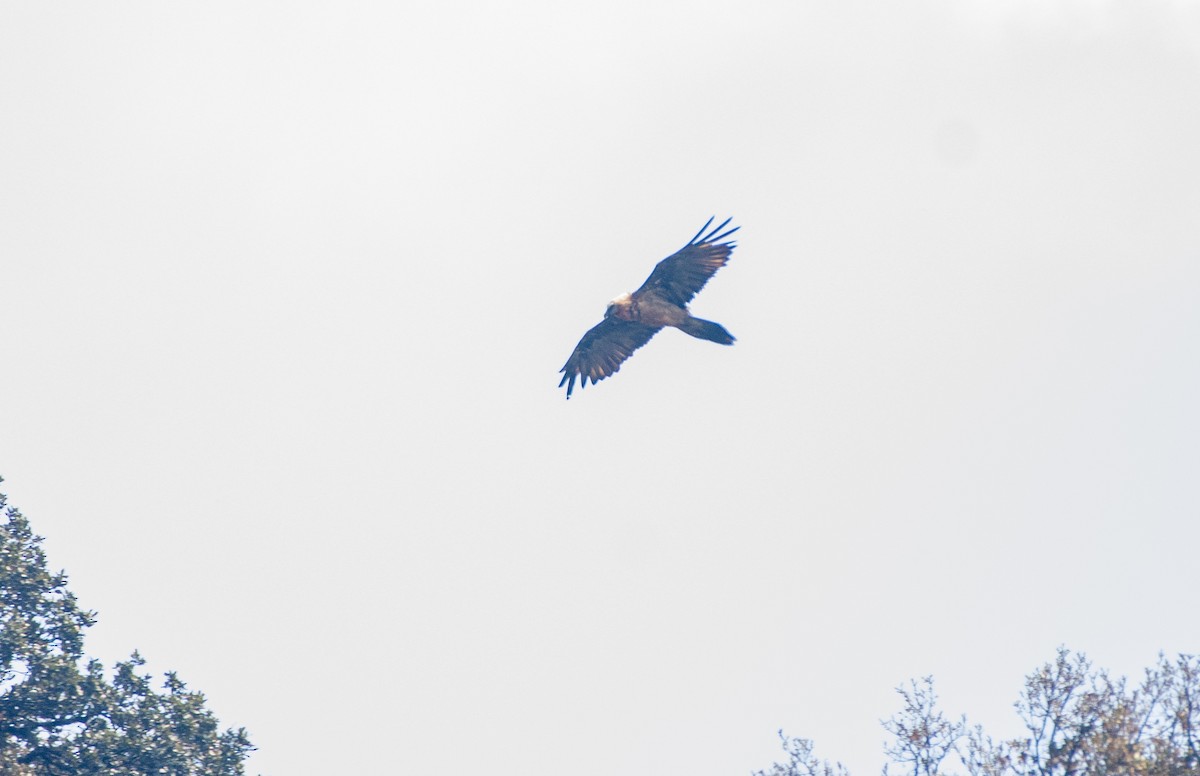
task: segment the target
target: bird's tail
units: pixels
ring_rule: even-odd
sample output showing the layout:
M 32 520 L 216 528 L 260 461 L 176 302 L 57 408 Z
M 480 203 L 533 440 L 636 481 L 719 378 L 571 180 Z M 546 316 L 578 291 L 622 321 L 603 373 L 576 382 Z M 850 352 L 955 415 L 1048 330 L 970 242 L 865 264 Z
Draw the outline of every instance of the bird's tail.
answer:
M 689 316 L 678 328 L 691 336 L 730 346 L 736 340 L 724 327 L 717 323 Z

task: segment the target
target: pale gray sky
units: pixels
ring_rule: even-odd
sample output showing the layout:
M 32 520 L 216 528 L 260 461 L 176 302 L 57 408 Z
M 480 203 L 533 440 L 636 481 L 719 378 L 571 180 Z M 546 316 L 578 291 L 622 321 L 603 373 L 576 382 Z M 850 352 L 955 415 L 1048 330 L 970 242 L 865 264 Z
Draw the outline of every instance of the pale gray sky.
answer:
M 1200 434 L 1200 9 L 1184 2 L 639 3 L 5 3 L 0 6 L 0 473 L 84 604 L 100 612 L 87 649 L 110 663 L 134 649 L 207 693 L 223 724 L 248 726 L 258 747 L 250 772 L 282 774 L 460 772 L 470 765 L 500 775 L 739 774 L 772 761 L 780 726 L 864 774 L 878 772 L 881 719 L 896 710 L 895 684 L 932 672 L 947 706 L 1010 735 L 1020 679 L 1063 643 L 1120 672 L 1136 672 L 1157 653 L 1199 648 Z M 739 337 L 731 349 L 665 331 L 608 380 L 564 402 L 556 371 L 611 297 L 634 288 L 712 214 L 743 226 L 733 258 L 692 306 Z

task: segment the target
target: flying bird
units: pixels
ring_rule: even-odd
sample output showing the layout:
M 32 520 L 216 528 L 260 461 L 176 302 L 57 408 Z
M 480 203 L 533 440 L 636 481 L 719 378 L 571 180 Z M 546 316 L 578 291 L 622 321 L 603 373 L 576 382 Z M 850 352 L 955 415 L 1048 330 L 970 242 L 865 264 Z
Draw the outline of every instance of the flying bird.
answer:
M 722 233 L 731 218 L 705 234 L 714 219 L 710 218 L 692 240 L 676 253 L 659 262 L 651 274 L 638 290 L 618 297 L 608 304 L 603 321 L 584 334 L 560 372 L 564 373 L 558 387 L 567 386 L 566 398 L 570 399 L 577 376 L 582 390 L 590 379 L 594 384 L 619 371 L 621 364 L 665 326 L 675 327 L 692 336 L 730 346 L 735 339 L 721 324 L 693 317 L 686 306 L 719 268 L 726 264 L 735 245 L 731 242 L 718 242 L 739 230 L 739 226 Z

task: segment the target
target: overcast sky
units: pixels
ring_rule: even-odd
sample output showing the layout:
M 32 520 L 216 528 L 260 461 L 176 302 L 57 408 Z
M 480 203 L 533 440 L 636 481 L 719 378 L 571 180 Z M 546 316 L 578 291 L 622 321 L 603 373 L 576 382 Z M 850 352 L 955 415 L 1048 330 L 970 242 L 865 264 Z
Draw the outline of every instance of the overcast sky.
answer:
M 257 746 L 251 774 L 483 772 L 516 776 L 746 773 L 779 757 L 776 729 L 815 739 L 818 754 L 874 774 L 897 683 L 933 673 L 947 709 L 1013 736 L 1020 679 L 1064 644 L 1121 673 L 1138 673 L 1157 653 L 1200 650 L 1200 409 L 1200 9 L 1184 2 L 616 2 L 2 3 L 0 34 L 0 475 L 84 605 L 100 613 L 86 649 L 110 663 L 139 648 L 154 671 L 177 669 L 227 725 L 248 727 Z M 730 349 L 664 331 L 607 380 L 565 401 L 556 373 L 583 332 L 713 215 L 742 225 L 734 257 L 692 304 L 739 338 Z

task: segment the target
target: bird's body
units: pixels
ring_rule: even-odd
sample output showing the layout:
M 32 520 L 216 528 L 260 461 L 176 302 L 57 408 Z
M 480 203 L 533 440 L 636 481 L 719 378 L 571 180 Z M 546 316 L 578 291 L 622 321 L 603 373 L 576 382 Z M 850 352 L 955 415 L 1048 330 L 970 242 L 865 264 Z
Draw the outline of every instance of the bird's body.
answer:
M 690 315 L 685 307 L 675 305 L 652 294 L 644 295 L 640 298 L 635 298 L 633 294 L 625 294 L 610 302 L 605 317 L 614 317 L 621 320 L 638 322 L 646 325 L 659 327 L 670 326 L 679 326 Z
M 590 378 L 593 384 L 618 371 L 622 362 L 663 327 L 675 327 L 695 337 L 729 345 L 735 340 L 721 325 L 691 316 L 686 306 L 713 274 L 727 263 L 735 244 L 717 242 L 737 231 L 736 227 L 722 234 L 717 234 L 729 223 L 729 219 L 703 237 L 713 219 L 710 220 L 684 248 L 658 263 L 648 279 L 636 292 L 624 294 L 610 302 L 603 321 L 585 334 L 562 369 L 564 375 L 558 387 L 566 384 L 568 400 L 578 376 L 582 389 Z

